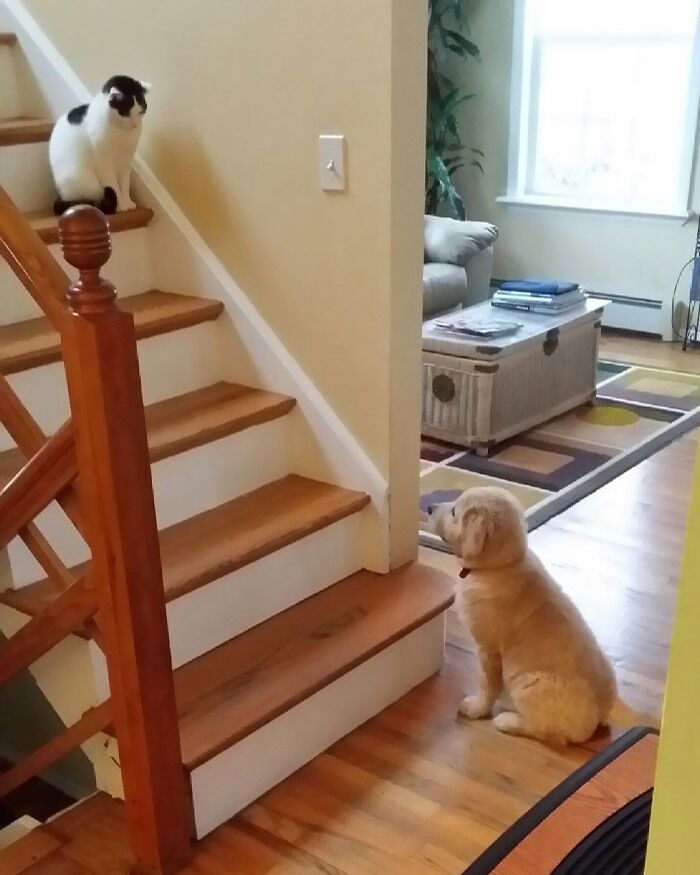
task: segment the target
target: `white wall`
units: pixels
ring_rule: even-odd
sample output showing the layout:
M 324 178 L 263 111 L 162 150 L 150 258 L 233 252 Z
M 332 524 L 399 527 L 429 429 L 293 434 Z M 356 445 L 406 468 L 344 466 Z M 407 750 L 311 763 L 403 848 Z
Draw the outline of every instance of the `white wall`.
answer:
M 499 278 L 535 276 L 576 280 L 596 291 L 664 300 L 660 329 L 669 327 L 671 293 L 681 266 L 693 254 L 697 224 L 696 219 L 685 225 L 679 220 L 495 204 L 495 198 L 506 193 L 514 0 L 471 0 L 472 37 L 481 50 L 482 62 L 470 62 L 461 68 L 470 88 L 478 96 L 467 104 L 463 116 L 466 142 L 486 152 L 484 177 L 475 169 L 462 171 L 459 183 L 465 195 L 470 217 L 488 219 L 498 225 L 501 233 L 496 249 L 494 275 Z M 686 298 L 690 277 L 686 274 L 679 288 Z M 653 107 L 650 107 L 650 124 L 653 124 Z

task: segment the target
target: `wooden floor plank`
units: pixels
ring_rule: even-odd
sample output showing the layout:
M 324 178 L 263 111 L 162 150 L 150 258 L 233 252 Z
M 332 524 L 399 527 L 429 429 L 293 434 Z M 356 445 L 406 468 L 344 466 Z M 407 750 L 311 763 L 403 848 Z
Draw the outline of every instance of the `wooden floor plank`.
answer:
M 5 875 L 25 875 L 28 869 L 39 861 L 44 860 L 63 845 L 62 839 L 49 830 L 42 827 L 33 830 L 0 852 L 0 874 Z

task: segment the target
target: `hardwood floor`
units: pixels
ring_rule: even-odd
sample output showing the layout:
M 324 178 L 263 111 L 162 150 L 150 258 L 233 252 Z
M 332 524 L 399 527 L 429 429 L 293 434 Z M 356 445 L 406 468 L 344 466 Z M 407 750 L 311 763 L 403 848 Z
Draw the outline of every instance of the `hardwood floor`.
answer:
M 641 365 L 696 374 L 700 374 L 700 347 L 694 346 L 683 352 L 681 342 L 668 342 L 610 330 L 603 330 L 600 343 L 600 358 L 612 361 Z
M 459 875 L 474 858 L 531 805 L 590 755 L 589 749 L 559 750 L 498 734 L 488 722 L 470 723 L 456 719 L 457 704 L 476 679 L 472 647 L 453 614 L 450 618 L 446 661 L 442 672 L 340 742 L 202 842 L 186 875 L 293 875 L 317 872 L 326 875 Z M 532 536 L 532 544 L 584 612 L 616 666 L 624 699 L 640 713 L 657 720 L 660 713 L 682 545 L 698 432 L 683 438 L 540 528 Z M 100 795 L 0 853 L 2 875 L 124 875 L 129 870 L 121 804 Z M 456 561 L 445 554 L 423 551 L 421 560 L 452 569 Z M 596 748 L 608 742 L 603 737 L 590 745 Z

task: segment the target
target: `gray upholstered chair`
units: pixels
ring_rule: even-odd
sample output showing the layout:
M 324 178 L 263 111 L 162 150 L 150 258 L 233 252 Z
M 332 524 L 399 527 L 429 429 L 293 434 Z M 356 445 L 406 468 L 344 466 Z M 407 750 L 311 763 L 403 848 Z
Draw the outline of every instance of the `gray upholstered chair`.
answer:
M 457 307 L 471 306 L 488 298 L 493 260 L 493 245 L 498 235 L 497 227 L 488 223 L 456 220 L 426 215 L 424 230 L 423 315 L 427 319 Z

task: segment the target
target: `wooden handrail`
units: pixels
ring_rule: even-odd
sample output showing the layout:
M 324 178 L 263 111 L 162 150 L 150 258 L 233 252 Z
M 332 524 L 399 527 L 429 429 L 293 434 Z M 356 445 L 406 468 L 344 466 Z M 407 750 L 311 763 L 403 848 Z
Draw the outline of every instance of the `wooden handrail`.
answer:
M 0 254 L 5 260 L 42 310 L 58 330 L 67 313 L 64 303 L 65 293 L 70 284 L 70 279 L 63 270 L 4 189 L 0 185 Z
M 87 538 L 92 554 L 92 575 L 96 585 L 124 783 L 127 816 L 135 854 L 143 868 L 160 873 L 174 873 L 190 858 L 192 814 L 181 754 L 163 584 L 133 317 L 117 308 L 115 288 L 100 277 L 100 270 L 109 258 L 111 246 L 107 219 L 93 207 L 74 207 L 59 222 L 60 242 L 65 260 L 79 270 L 79 279 L 66 293 L 72 316 L 61 327 L 63 353 L 74 426 Z
M 46 442 L 47 438 L 30 413 L 15 394 L 5 377 L 0 374 L 0 420 L 21 451 L 26 457 L 30 457 L 41 451 Z M 79 498 L 73 487 L 63 491 L 57 498 L 60 505 L 79 531 L 83 533 L 82 517 Z
M 0 687 L 21 671 L 27 668 L 37 659 L 68 635 L 81 627 L 97 610 L 97 598 L 94 590 L 89 587 L 87 578 L 83 577 L 68 589 L 39 614 L 26 624 L 7 641 L 0 645 Z
M 45 443 L 41 450 L 33 456 L 0 492 L 0 550 L 4 547 L 29 523 L 55 499 L 77 474 L 74 437 L 72 423 L 69 421 Z

